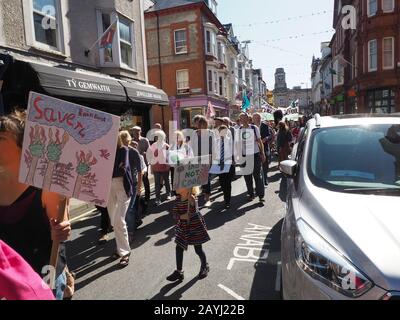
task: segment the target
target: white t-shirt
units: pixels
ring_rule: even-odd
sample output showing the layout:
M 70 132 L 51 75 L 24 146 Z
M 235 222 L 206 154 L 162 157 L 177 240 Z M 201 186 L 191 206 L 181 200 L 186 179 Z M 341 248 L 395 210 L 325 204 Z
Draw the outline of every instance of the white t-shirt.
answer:
M 240 130 L 240 134 L 239 139 L 241 140 L 242 144 L 242 151 L 243 155 L 251 155 L 260 153 L 259 144 L 258 146 L 257 140 L 261 139 L 260 129 L 256 126 L 250 124 L 248 128 L 241 127 Z

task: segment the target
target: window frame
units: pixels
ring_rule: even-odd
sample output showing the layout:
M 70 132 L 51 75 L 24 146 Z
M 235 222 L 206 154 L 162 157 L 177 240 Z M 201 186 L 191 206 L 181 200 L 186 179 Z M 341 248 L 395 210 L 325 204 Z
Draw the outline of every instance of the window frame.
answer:
M 367 48 L 368 60 L 368 72 L 376 72 L 378 69 L 378 43 L 377 39 L 372 39 L 374 40 L 369 40 L 367 44 L 368 50 Z M 371 56 L 371 43 L 372 43 L 375 42 L 376 46 L 376 54 L 375 52 L 376 58 L 376 66 L 375 68 L 371 68 L 371 61 L 372 63 Z
M 217 57 L 218 61 L 222 63 L 223 56 L 222 53 L 222 49 L 223 45 L 222 41 L 217 41 Z
M 180 55 L 189 53 L 188 52 L 188 30 L 185 28 L 179 28 L 181 29 L 176 29 L 173 31 L 174 35 L 174 49 L 175 55 Z M 186 32 L 185 33 L 185 44 L 186 50 L 181 52 L 177 52 L 177 46 L 176 33 L 182 31 Z M 180 41 L 178 42 L 183 42 L 181 41 Z M 183 49 L 183 46 L 182 47 Z
M 134 30 L 134 21 L 127 17 L 118 15 L 118 20 L 117 37 L 118 41 L 119 59 L 119 63 L 121 68 L 131 70 L 135 70 L 136 72 L 137 67 L 136 46 L 136 42 Z M 122 60 L 122 56 L 121 43 L 127 44 L 131 46 L 132 50 L 132 57 L 131 55 L 132 62 L 132 66 L 130 66 L 124 62 Z M 120 37 L 120 26 L 121 20 L 126 20 L 129 24 L 130 33 L 131 37 L 131 41 L 130 43 Z
M 213 76 L 213 71 L 212 69 L 208 69 L 207 72 L 208 90 L 208 91 L 210 94 L 214 92 L 213 89 L 214 85 Z M 211 74 L 211 78 L 210 76 Z
M 378 0 L 367 0 L 367 16 L 369 17 L 373 17 L 377 15 L 378 11 Z M 371 15 L 370 8 L 371 10 L 370 1 L 375 1 L 376 3 L 376 11 L 372 14 Z
M 212 89 L 214 89 L 213 93 L 216 95 L 218 95 L 219 89 L 219 81 L 218 72 L 214 70 L 213 73 L 214 88 Z
M 110 15 L 110 23 L 113 23 L 117 18 L 118 20 L 116 33 L 114 36 L 112 50 L 113 61 L 105 61 L 105 50 L 98 47 L 100 59 L 100 66 L 107 68 L 118 68 L 130 71 L 137 72 L 137 52 L 135 32 L 135 21 L 132 19 L 118 12 L 114 11 L 102 10 L 96 10 L 97 15 L 97 19 L 98 37 L 100 37 L 104 34 L 103 25 L 103 15 Z M 132 66 L 128 65 L 122 61 L 122 56 L 121 43 L 128 44 L 132 47 Z M 131 43 L 125 40 L 120 38 L 120 27 L 121 19 L 129 22 L 130 33 L 131 37 Z
M 218 95 L 222 97 L 224 96 L 224 78 L 223 74 L 219 74 L 218 77 Z
M 205 49 L 206 55 L 210 55 L 216 58 L 217 58 L 217 36 L 216 31 L 209 27 L 205 27 Z M 210 37 L 208 40 L 207 33 L 209 33 Z
M 386 37 L 382 39 L 382 66 L 383 70 L 390 70 L 394 69 L 395 49 L 395 41 L 394 37 Z M 385 52 L 386 54 L 385 47 L 385 40 L 389 40 L 387 39 L 391 39 L 391 65 L 389 66 L 385 66 Z
M 29 26 L 25 23 L 25 27 L 31 30 L 30 35 L 32 41 L 31 44 L 33 47 L 44 50 L 49 51 L 55 52 L 63 54 L 65 51 L 63 25 L 62 21 L 63 21 L 61 1 L 59 0 L 54 0 L 56 13 L 56 19 L 55 17 L 56 25 L 56 41 L 57 47 L 52 46 L 41 42 L 36 40 L 35 24 L 34 17 L 35 13 L 40 15 L 46 18 L 54 19 L 54 17 L 48 15 L 35 9 L 34 10 L 33 0 L 27 1 L 28 5 L 28 11 L 30 19 L 29 20 Z M 26 2 L 24 2 L 24 6 L 26 6 Z M 29 38 L 27 40 L 28 44 L 29 44 Z
M 190 94 L 190 80 L 189 69 L 178 69 L 180 70 L 176 70 L 176 78 L 177 94 L 179 95 Z M 187 86 L 185 87 L 179 87 L 179 84 L 185 82 L 181 82 L 177 81 L 179 80 L 178 74 L 185 72 L 186 72 L 187 76 Z M 181 92 L 184 91 L 186 92 Z
M 393 8 L 389 11 L 385 11 L 384 9 L 384 5 L 385 1 L 389 1 L 387 0 L 382 0 L 381 5 L 382 5 L 382 9 L 383 13 L 393 13 L 395 10 L 395 0 L 390 0 L 392 4 L 391 8 Z

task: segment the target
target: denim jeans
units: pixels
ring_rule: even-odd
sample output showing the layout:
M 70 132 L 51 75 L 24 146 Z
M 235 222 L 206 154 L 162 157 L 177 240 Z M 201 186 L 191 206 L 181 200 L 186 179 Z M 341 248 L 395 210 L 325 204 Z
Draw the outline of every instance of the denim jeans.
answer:
M 133 189 L 133 193 L 127 212 L 126 216 L 126 220 L 128 232 L 129 234 L 133 234 L 135 230 L 136 225 L 137 211 L 136 207 L 137 191 L 137 186 L 134 186 Z

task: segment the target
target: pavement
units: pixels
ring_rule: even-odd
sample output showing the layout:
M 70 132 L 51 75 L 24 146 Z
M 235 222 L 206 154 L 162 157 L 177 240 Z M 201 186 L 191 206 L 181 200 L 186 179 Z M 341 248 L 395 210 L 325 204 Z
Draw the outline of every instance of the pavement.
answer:
M 136 233 L 135 238 L 131 245 L 132 251 L 131 261 L 127 268 L 120 269 L 118 262 L 110 258 L 115 250 L 115 243 L 112 233 L 108 244 L 98 245 L 100 218 L 96 211 L 79 218 L 74 224 L 72 239 L 67 245 L 69 268 L 77 274 L 75 300 L 216 300 L 280 300 L 280 235 L 283 218 L 285 214 L 286 182 L 276 168 L 270 174 L 270 184 L 266 189 L 266 202 L 261 204 L 256 200 L 252 202 L 246 201 L 246 189 L 243 177 L 233 183 L 233 196 L 231 210 L 225 211 L 218 187 L 214 185 L 212 197 L 214 201 L 211 208 L 202 208 L 201 212 L 206 222 L 211 240 L 203 246 L 211 269 L 209 276 L 203 280 L 196 279 L 201 265 L 192 247 L 185 253 L 184 260 L 185 278 L 183 282 L 170 284 L 165 278 L 175 270 L 174 222 L 169 212 L 174 202 L 165 202 L 160 206 L 152 206 L 150 214 L 143 219 L 144 223 Z

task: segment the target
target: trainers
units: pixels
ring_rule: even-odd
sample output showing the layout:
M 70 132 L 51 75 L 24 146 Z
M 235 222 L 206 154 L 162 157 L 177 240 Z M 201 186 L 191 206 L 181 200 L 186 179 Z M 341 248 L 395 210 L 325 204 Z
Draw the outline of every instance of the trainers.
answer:
M 184 279 L 184 272 L 182 271 L 177 271 L 177 269 L 174 273 L 167 277 L 167 280 L 170 282 L 183 281 Z
M 171 196 L 167 196 L 166 200 L 169 201 L 173 200 L 172 199 L 172 197 Z
M 265 201 L 264 197 L 259 197 L 259 201 L 260 203 L 264 203 Z
M 108 242 L 109 238 L 107 234 L 103 234 L 103 236 L 102 234 L 98 241 L 99 244 L 106 244 Z
M 247 199 L 248 199 L 249 202 L 253 201 L 255 199 L 254 195 L 248 195 Z
M 156 200 L 155 202 L 155 206 L 160 206 L 161 205 L 161 201 L 160 200 Z
M 200 270 L 198 277 L 199 279 L 203 279 L 207 277 L 210 270 L 208 263 L 207 263 L 205 267 Z

